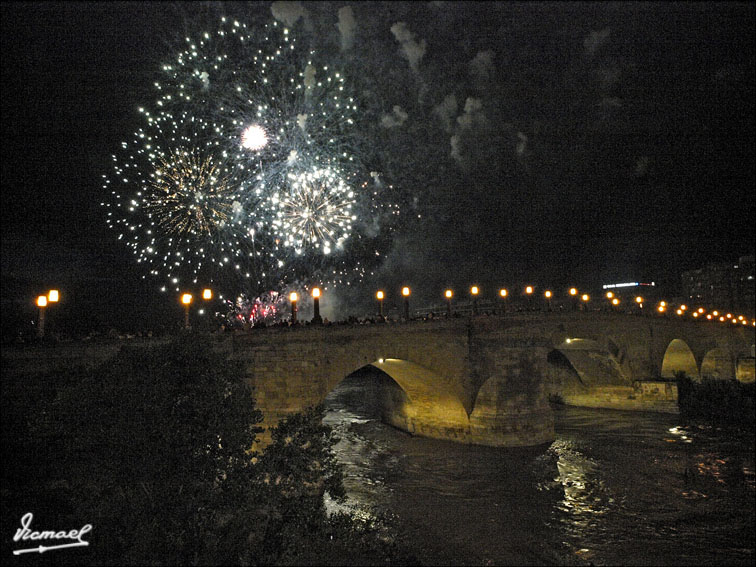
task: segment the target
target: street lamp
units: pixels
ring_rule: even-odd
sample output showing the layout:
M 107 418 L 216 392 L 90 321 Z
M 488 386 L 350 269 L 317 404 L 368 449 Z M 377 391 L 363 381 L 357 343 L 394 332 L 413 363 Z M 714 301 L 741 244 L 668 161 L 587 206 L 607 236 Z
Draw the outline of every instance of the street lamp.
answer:
M 52 289 L 48 291 L 48 293 L 47 298 L 49 303 L 57 303 L 59 300 L 59 291 L 56 289 Z
M 298 296 L 296 292 L 291 292 L 289 297 L 291 304 L 291 323 L 293 324 L 297 323 L 297 304 Z
M 616 311 L 616 308 L 619 306 L 620 302 L 619 298 L 615 297 L 616 298 L 613 298 L 611 302 L 613 307 L 613 310 Z
M 204 288 L 202 294 L 202 298 L 205 300 L 211 300 L 213 296 L 212 291 L 212 290 L 208 288 Z
M 384 318 L 383 303 L 384 297 L 384 293 L 383 291 L 379 291 L 376 293 L 376 297 L 379 302 L 379 314 L 382 320 Z
M 533 286 L 528 285 L 525 289 L 525 293 L 527 297 L 528 305 L 528 311 L 532 310 L 532 295 L 534 290 Z
M 637 296 L 635 299 L 635 301 L 639 308 L 642 315 L 643 305 L 643 299 L 641 296 Z
M 189 315 L 190 305 L 192 301 L 192 295 L 188 293 L 184 293 L 181 297 L 181 301 L 185 308 L 185 312 L 184 329 L 190 329 L 189 320 Z
M 546 290 L 544 294 L 545 297 L 547 302 L 547 309 L 550 313 L 551 311 L 551 303 L 552 293 L 550 290 Z
M 477 297 L 479 293 L 479 289 L 478 286 L 472 286 L 470 291 L 472 296 L 473 296 L 473 315 L 477 315 L 478 314 L 478 310 Z
M 506 300 L 508 293 L 507 289 L 502 288 L 499 292 L 499 296 L 502 298 L 504 306 L 503 309 L 503 313 L 506 314 Z
M 409 304 L 410 288 L 406 286 L 402 288 L 402 295 L 404 298 L 404 319 L 409 321 Z
M 39 321 L 37 331 L 37 336 L 40 338 L 44 337 L 45 315 L 45 309 L 48 303 L 48 299 L 46 295 L 41 295 L 37 297 L 36 303 L 39 308 Z
M 448 289 L 445 292 L 445 296 L 447 300 L 447 318 L 451 318 L 452 314 L 451 299 L 452 301 L 453 294 L 452 290 Z
M 312 321 L 313 324 L 322 324 L 322 319 L 320 314 L 320 310 L 319 303 L 321 293 L 320 288 L 316 287 L 312 289 L 312 294 L 314 305 L 314 315 Z
M 587 310 L 587 304 L 590 299 L 590 298 L 589 294 L 582 294 L 581 299 L 583 302 L 583 304 L 582 309 Z
M 578 290 L 574 287 L 573 287 L 569 289 L 569 293 L 570 295 L 573 299 L 572 303 L 573 305 L 573 310 L 577 310 L 578 303 L 576 297 L 578 293 Z

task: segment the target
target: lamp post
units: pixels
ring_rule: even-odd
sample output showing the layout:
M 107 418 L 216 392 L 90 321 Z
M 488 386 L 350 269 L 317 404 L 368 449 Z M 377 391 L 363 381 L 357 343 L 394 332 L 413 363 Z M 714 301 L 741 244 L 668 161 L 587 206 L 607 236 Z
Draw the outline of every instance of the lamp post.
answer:
M 547 311 L 551 313 L 551 303 L 552 293 L 550 290 L 546 290 L 544 294 L 545 297 L 547 302 Z
M 319 287 L 312 288 L 312 293 L 314 308 L 314 315 L 312 321 L 313 324 L 322 324 L 322 319 L 320 313 L 320 309 L 319 302 L 321 293 Z
M 380 290 L 376 293 L 376 297 L 379 302 L 379 314 L 381 319 L 383 320 L 384 318 L 383 302 L 384 298 L 385 295 L 383 291 Z
M 296 292 L 291 292 L 289 297 L 291 304 L 291 323 L 296 325 L 297 321 L 297 304 L 298 296 Z
M 479 293 L 479 289 L 478 286 L 472 286 L 470 292 L 473 298 L 473 315 L 477 315 L 478 313 L 478 308 L 477 297 Z
M 453 295 L 453 294 L 452 290 L 448 289 L 445 292 L 445 296 L 447 300 L 447 318 L 451 318 L 452 314 L 452 309 L 451 302 Z
M 578 290 L 574 287 L 573 287 L 569 289 L 569 294 L 573 299 L 572 304 L 573 302 L 573 310 L 577 310 L 577 305 L 578 305 L 576 297 L 578 293 Z
M 643 309 L 643 299 L 641 296 L 637 296 L 635 299 L 636 304 L 637 304 L 640 311 L 641 316 L 642 315 Z
M 583 294 L 581 297 L 582 302 L 583 300 L 583 305 L 582 303 L 581 307 L 583 310 L 587 310 L 587 304 L 590 299 L 590 298 L 589 294 Z
M 528 305 L 528 310 L 529 312 L 532 308 L 532 295 L 534 290 L 533 286 L 527 286 L 525 289 L 525 293 L 527 297 Z
M 189 315 L 190 305 L 192 301 L 192 295 L 188 293 L 184 293 L 181 297 L 181 301 L 185 308 L 184 328 L 187 330 L 190 328 L 189 321 Z
M 617 307 L 619 306 L 620 302 L 619 298 L 615 297 L 614 297 L 611 302 L 613 307 L 613 311 L 617 311 Z
M 404 298 L 404 319 L 409 321 L 409 303 L 410 287 L 402 287 L 402 294 Z
M 37 297 L 36 303 L 39 309 L 39 321 L 37 331 L 37 335 L 40 339 L 44 337 L 45 317 L 45 309 L 48 303 L 48 299 L 46 295 L 41 295 Z
M 499 295 L 502 299 L 503 303 L 503 313 L 505 316 L 506 312 L 506 300 L 508 293 L 509 292 L 505 289 L 503 288 L 499 290 Z

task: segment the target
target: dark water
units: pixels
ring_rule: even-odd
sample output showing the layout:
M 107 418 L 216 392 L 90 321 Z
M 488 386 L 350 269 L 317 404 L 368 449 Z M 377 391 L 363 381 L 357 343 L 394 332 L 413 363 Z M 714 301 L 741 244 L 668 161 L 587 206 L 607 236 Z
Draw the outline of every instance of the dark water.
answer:
M 504 565 L 547 565 L 551 564 L 600 565 L 754 565 L 755 531 L 754 434 L 703 426 L 683 427 L 678 417 L 671 415 L 556 407 L 556 441 L 536 448 L 501 449 L 463 445 L 414 437 L 381 423 L 373 399 L 377 381 L 387 378 L 369 370 L 349 378 L 328 397 L 326 422 L 336 429 L 341 439 L 335 450 L 345 467 L 348 507 L 359 514 L 388 513 L 399 534 L 425 564 Z

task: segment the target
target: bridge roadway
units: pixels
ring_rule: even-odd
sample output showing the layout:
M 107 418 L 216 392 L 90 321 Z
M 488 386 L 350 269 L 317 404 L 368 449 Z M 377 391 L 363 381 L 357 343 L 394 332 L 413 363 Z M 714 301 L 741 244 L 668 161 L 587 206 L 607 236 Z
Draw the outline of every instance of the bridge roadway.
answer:
M 738 360 L 753 356 L 754 329 L 656 317 L 599 312 L 525 313 L 378 324 L 278 327 L 214 336 L 215 346 L 243 363 L 266 426 L 275 425 L 282 417 L 319 403 L 349 374 L 370 364 L 389 375 L 380 390 L 385 421 L 409 433 L 466 443 L 499 446 L 537 445 L 554 439 L 554 423 L 548 397 L 559 396 L 566 404 L 634 410 L 676 411 L 677 386 L 661 380 L 681 370 L 690 376 L 734 379 Z M 36 356 L 37 367 L 44 358 L 51 367 L 110 358 L 121 347 L 89 345 L 75 355 L 73 346 L 42 349 L 3 349 L 3 362 L 20 368 Z

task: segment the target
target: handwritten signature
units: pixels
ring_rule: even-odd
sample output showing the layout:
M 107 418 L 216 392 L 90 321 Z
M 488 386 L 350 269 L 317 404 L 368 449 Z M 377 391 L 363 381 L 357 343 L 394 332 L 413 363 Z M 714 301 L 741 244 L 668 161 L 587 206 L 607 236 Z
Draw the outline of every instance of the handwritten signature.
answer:
M 14 555 L 33 552 L 44 553 L 45 551 L 82 546 L 88 546 L 90 542 L 82 540 L 83 536 L 92 530 L 92 524 L 87 524 L 79 529 L 74 529 L 67 531 L 34 531 L 30 528 L 34 515 L 30 512 L 24 515 L 21 519 L 21 528 L 17 529 L 16 533 L 13 539 L 14 542 L 32 540 L 76 540 L 74 542 L 48 546 L 40 545 L 36 547 L 16 550 L 13 551 Z

